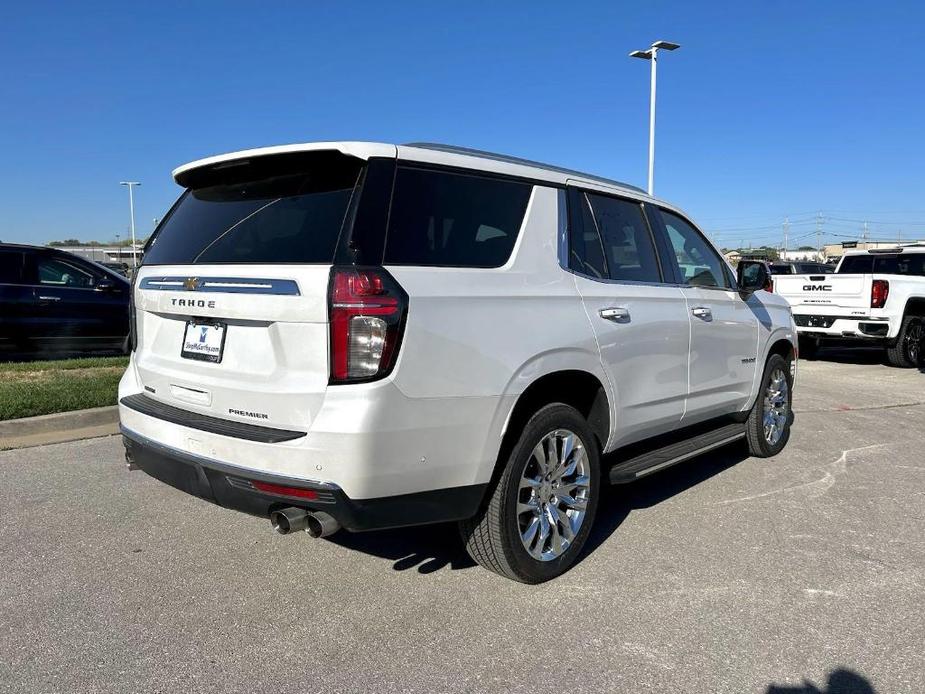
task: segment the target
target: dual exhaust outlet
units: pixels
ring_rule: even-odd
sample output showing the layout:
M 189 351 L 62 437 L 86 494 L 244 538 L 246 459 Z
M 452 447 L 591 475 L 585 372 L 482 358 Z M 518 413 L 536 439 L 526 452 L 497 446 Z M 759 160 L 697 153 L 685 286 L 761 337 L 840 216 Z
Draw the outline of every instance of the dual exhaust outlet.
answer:
M 337 532 L 340 528 L 338 521 L 330 515 L 322 511 L 314 511 L 310 512 L 300 508 L 288 507 L 270 513 L 271 526 L 277 533 L 285 535 L 300 531 L 306 531 L 310 537 L 315 538 L 325 537 Z

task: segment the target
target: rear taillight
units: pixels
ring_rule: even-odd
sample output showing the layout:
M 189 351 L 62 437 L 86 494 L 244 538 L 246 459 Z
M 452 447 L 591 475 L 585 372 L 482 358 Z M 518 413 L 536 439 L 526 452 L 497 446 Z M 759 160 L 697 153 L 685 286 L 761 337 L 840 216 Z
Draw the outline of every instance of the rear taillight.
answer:
M 407 295 L 393 278 L 382 268 L 336 267 L 331 270 L 329 297 L 330 336 L 330 383 L 370 381 L 383 377 L 391 371 L 399 350 L 408 304 Z
M 888 298 L 889 292 L 889 282 L 885 280 L 873 280 L 871 291 L 871 308 L 882 308 L 885 304 Z

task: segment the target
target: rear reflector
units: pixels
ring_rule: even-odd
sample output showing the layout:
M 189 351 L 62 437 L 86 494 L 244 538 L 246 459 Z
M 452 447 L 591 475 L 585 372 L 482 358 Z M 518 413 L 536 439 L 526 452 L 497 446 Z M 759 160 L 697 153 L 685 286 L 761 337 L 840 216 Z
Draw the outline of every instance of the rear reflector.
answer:
M 889 282 L 885 280 L 873 280 L 871 291 L 871 308 L 882 308 L 885 304 L 888 298 L 889 292 Z
M 317 499 L 318 495 L 315 490 L 285 486 L 278 485 L 254 480 L 250 480 L 252 485 L 257 490 L 272 494 L 284 496 L 295 497 L 311 500 Z

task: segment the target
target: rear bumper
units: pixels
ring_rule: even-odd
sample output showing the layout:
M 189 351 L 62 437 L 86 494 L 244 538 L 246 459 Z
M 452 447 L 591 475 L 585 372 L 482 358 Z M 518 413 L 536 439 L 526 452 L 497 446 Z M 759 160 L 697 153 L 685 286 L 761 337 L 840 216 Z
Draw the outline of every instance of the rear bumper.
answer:
M 334 517 L 342 527 L 352 532 L 460 520 L 468 518 L 475 514 L 487 488 L 486 484 L 463 486 L 370 499 L 351 499 L 335 484 L 290 478 L 226 464 L 157 443 L 123 426 L 122 430 L 127 455 L 133 463 L 150 476 L 187 493 L 223 507 L 266 518 L 272 511 L 286 507 L 296 507 L 314 511 L 324 511 Z M 314 492 L 314 498 L 266 493 L 252 486 L 255 481 Z
M 799 336 L 809 337 L 869 340 L 874 341 L 895 338 L 899 327 L 893 325 L 889 318 L 868 316 L 854 317 L 846 317 L 837 315 L 817 313 L 798 313 L 794 310 L 794 318 Z

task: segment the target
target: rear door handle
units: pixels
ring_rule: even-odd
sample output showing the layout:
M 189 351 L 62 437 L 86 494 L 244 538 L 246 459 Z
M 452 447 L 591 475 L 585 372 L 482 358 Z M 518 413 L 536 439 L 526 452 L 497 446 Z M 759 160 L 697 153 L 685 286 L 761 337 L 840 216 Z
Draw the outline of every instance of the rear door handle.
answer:
M 624 322 L 630 320 L 630 313 L 628 309 L 623 307 L 609 307 L 607 308 L 603 308 L 599 310 L 599 314 L 602 318 L 619 322 Z
M 50 302 L 56 302 L 61 300 L 61 297 L 57 296 L 45 296 L 41 295 L 37 298 L 41 301 Z
M 700 318 L 704 320 L 712 320 L 712 313 L 711 309 L 703 306 L 699 306 L 693 308 L 691 312 L 694 316 Z

